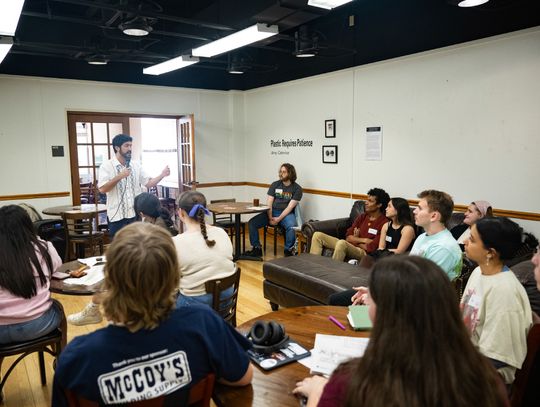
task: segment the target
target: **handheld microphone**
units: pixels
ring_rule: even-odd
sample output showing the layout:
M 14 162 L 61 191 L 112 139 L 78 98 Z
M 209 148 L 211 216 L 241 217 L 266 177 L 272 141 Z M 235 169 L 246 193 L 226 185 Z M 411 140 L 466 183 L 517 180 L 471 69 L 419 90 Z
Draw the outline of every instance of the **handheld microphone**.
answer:
M 126 158 L 125 163 L 125 167 L 128 168 L 130 167 L 130 158 Z

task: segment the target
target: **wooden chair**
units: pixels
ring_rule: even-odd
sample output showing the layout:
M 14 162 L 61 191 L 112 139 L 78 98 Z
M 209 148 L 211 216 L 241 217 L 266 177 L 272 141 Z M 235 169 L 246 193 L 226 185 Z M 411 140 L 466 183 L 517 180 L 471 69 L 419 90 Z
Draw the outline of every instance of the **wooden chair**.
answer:
M 96 187 L 94 183 L 92 182 L 88 182 L 90 183 L 81 183 L 80 186 L 80 198 L 81 204 L 89 204 L 94 203 L 96 202 L 95 198 L 96 194 Z
M 240 279 L 241 269 L 237 267 L 235 273 L 230 276 L 224 278 L 212 280 L 205 282 L 205 288 L 207 293 L 211 293 L 213 297 L 212 308 L 223 317 L 225 321 L 229 322 L 236 327 L 236 315 L 237 303 Z M 221 296 L 221 293 L 230 287 L 233 287 L 233 293 L 229 296 Z
M 209 407 L 214 387 L 215 379 L 215 375 L 211 373 L 190 388 L 187 405 L 184 400 L 175 400 L 175 394 L 161 396 L 156 398 L 128 403 L 121 405 L 135 407 L 152 407 L 177 406 L 204 407 Z M 85 399 L 70 390 L 64 389 L 69 407 L 99 407 L 99 403 Z
M 61 352 L 65 348 L 67 341 L 67 323 L 63 307 L 61 303 L 53 298 L 53 303 L 60 309 L 62 317 L 59 327 L 50 333 L 38 338 L 26 341 L 0 345 L 0 368 L 4 358 L 10 356 L 19 355 L 15 361 L 10 365 L 5 374 L 1 379 L 0 384 L 0 404 L 3 396 L 2 390 L 9 376 L 18 363 L 31 353 L 38 352 L 39 364 L 41 383 L 44 387 L 46 384 L 46 375 L 44 357 L 44 352 L 52 355 L 55 359 L 53 366 L 56 366 L 56 361 Z
M 220 214 L 212 213 L 213 219 L 213 225 L 220 227 L 226 230 L 231 239 L 235 236 L 235 222 L 232 214 Z M 240 234 L 242 241 L 242 250 L 245 251 L 245 222 L 241 222 Z M 228 199 L 211 200 L 210 203 L 219 203 L 236 202 L 236 199 L 232 198 L 226 198 Z
M 266 249 L 267 235 L 268 228 L 273 228 L 273 236 L 274 252 L 274 256 L 278 255 L 277 254 L 277 238 L 278 234 L 285 235 L 285 231 L 283 227 L 279 225 L 268 225 L 264 227 L 263 248 L 264 248 L 263 252 L 266 253 Z M 296 220 L 296 225 L 293 229 L 300 233 L 303 222 L 301 213 L 300 204 L 298 203 L 294 209 L 294 213 Z
M 63 212 L 62 216 L 65 232 L 66 249 L 64 261 L 66 262 L 77 258 L 77 250 L 74 250 L 75 247 L 80 248 L 81 244 L 83 248 L 79 253 L 81 257 L 87 257 L 84 248 L 89 247 L 92 251 L 92 255 L 94 255 L 96 246 L 99 246 L 99 254 L 103 254 L 103 240 L 104 232 L 94 230 L 94 221 L 97 215 L 93 212 Z
M 527 337 L 527 354 L 521 368 L 516 372 L 515 379 L 511 389 L 510 401 L 512 407 L 530 407 L 538 405 L 540 394 L 538 387 L 540 383 L 540 317 L 533 312 L 533 325 L 530 330 Z

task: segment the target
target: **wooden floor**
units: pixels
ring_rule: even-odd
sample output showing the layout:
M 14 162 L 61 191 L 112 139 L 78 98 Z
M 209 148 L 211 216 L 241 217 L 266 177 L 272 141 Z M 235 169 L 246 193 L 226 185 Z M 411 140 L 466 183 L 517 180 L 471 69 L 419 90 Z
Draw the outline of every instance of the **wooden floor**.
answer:
M 47 385 L 42 387 L 40 383 L 37 353 L 26 357 L 15 369 L 9 377 L 4 387 L 4 402 L 1 407 L 43 407 L 50 406 L 52 384 L 53 378 L 52 357 L 45 355 L 45 361 L 47 373 Z M 262 288 L 263 279 L 262 274 L 262 262 L 250 261 L 239 261 L 238 264 L 242 271 L 237 314 L 237 321 L 239 325 L 251 319 L 271 311 L 269 304 L 263 297 Z M 91 298 L 87 296 L 73 296 L 53 294 L 63 305 L 67 315 L 80 311 Z M 99 324 L 89 325 L 79 327 L 68 324 L 68 342 L 75 337 L 92 332 L 97 329 L 106 326 L 106 321 Z M 274 258 L 272 245 L 273 239 L 269 237 L 269 246 L 264 259 L 269 260 Z M 5 358 L 2 365 L 1 378 L 15 357 Z M 283 257 L 283 241 L 278 240 L 278 257 Z

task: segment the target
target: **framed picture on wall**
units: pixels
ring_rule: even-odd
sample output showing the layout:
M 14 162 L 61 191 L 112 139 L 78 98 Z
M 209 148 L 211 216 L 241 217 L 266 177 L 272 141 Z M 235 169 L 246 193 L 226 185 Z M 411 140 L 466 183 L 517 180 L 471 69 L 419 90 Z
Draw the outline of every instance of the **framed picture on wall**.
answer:
M 338 146 L 336 145 L 324 145 L 326 146 L 322 146 L 322 162 L 325 163 L 337 164 L 338 162 Z
M 335 138 L 336 136 L 336 121 L 335 119 L 331 119 L 329 120 L 325 120 L 325 138 Z

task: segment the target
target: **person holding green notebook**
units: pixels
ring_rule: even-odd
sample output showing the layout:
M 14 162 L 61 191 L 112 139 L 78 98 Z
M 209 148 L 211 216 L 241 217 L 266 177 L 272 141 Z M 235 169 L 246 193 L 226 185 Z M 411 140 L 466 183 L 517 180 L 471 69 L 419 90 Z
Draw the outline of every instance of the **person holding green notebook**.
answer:
M 369 343 L 363 356 L 341 364 L 328 380 L 321 376 L 312 376 L 298 382 L 293 392 L 307 398 L 307 407 L 356 406 L 384 407 L 389 406 L 431 406 L 444 405 L 456 407 L 468 407 L 477 405 L 486 407 L 505 406 L 509 404 L 504 384 L 488 360 L 475 349 L 462 320 L 457 297 L 450 281 L 441 268 L 431 261 L 418 256 L 395 255 L 381 260 L 374 266 L 365 300 L 369 308 L 367 313 L 374 324 Z

